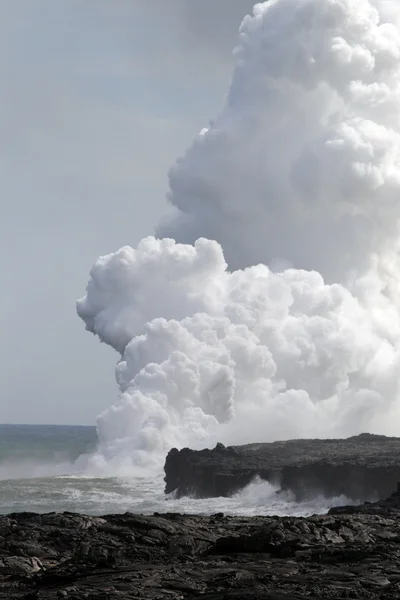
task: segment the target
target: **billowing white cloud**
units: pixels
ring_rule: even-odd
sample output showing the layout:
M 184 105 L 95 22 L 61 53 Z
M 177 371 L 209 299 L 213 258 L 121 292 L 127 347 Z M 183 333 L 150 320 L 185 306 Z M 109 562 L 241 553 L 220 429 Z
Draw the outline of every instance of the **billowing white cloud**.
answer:
M 88 329 L 122 355 L 115 371 L 120 392 L 118 401 L 101 415 L 98 422 L 102 457 L 114 466 L 162 461 L 170 446 L 205 446 L 220 441 L 234 443 L 304 436 L 343 436 L 367 430 L 394 433 L 400 414 L 400 388 L 397 374 L 400 362 L 400 339 L 398 257 L 400 202 L 400 31 L 400 5 L 384 0 L 271 0 L 254 8 L 254 15 L 243 20 L 231 85 L 222 110 L 204 129 L 170 172 L 170 200 L 176 210 L 173 220 L 160 226 L 165 239 L 145 238 L 135 249 L 127 247 L 99 259 L 92 269 L 86 295 L 78 303 L 78 311 Z
M 339 284 L 326 285 L 319 273 L 289 269 L 277 275 L 262 265 L 231 273 L 227 271 L 221 247 L 214 241 L 199 239 L 194 246 L 176 244 L 173 240 L 146 238 L 136 249 L 126 248 L 99 259 L 92 270 L 87 295 L 78 302 L 78 312 L 90 330 L 122 354 L 115 373 L 121 393 L 119 401 L 100 416 L 98 424 L 100 440 L 107 457 L 136 462 L 162 459 L 171 446 L 203 446 L 222 439 L 231 443 L 291 436 L 341 435 L 382 427 L 390 430 L 393 411 L 397 411 L 400 326 L 399 317 L 387 312 L 388 305 L 370 285 L 366 302 Z
M 398 236 L 398 199 L 400 180 L 399 95 L 400 35 L 395 23 L 399 10 L 392 3 L 367 1 L 273 0 L 255 7 L 255 17 L 247 17 L 242 24 L 235 68 L 227 100 L 221 111 L 170 171 L 170 201 L 177 210 L 175 219 L 159 228 L 160 235 L 191 243 L 201 235 L 221 242 L 229 265 L 236 267 L 261 262 L 285 261 L 297 267 L 317 269 L 332 280 L 346 276 L 349 265 L 363 271 L 372 252 L 380 252 Z

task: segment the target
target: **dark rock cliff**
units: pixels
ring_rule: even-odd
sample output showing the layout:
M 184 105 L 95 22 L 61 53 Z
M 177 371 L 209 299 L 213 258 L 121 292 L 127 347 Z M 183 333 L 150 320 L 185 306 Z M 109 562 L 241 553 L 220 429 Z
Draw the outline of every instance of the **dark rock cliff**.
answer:
M 172 449 L 166 458 L 165 469 L 166 494 L 175 491 L 177 496 L 192 495 L 199 497 L 209 497 L 228 496 L 240 490 L 257 477 L 280 485 L 283 490 L 290 490 L 300 499 L 320 494 L 330 497 L 344 495 L 355 501 L 387 497 L 396 486 L 396 482 L 400 479 L 400 439 L 370 434 L 362 434 L 347 439 L 309 440 L 300 440 L 226 447 L 219 443 L 213 450 L 194 451 L 187 448 L 182 450 Z

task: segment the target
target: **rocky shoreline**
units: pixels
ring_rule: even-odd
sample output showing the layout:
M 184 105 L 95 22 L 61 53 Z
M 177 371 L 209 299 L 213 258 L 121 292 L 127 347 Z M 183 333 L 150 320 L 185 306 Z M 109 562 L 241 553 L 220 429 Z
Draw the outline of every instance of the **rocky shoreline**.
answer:
M 387 498 L 400 480 L 400 438 L 369 434 L 363 434 L 345 439 L 304 439 L 226 447 L 219 443 L 213 450 L 171 449 L 165 461 L 165 493 L 175 492 L 178 497 L 189 495 L 197 497 L 215 497 L 228 496 L 242 489 L 257 477 L 279 485 L 282 490 L 293 492 L 298 500 L 320 495 L 330 498 L 345 495 L 354 502 Z
M 387 500 L 376 503 L 332 509 L 328 515 L 305 518 L 207 516 L 194 516 L 175 514 L 134 515 L 130 513 L 97 517 L 68 513 L 57 514 L 16 513 L 0 517 L 0 600 L 50 600 L 62 598 L 69 600 L 115 600 L 119 599 L 152 600 L 261 600 L 374 599 L 397 600 L 400 596 L 400 493 L 396 492 Z
M 215 449 L 196 452 L 188 449 L 170 451 L 166 461 L 166 491 L 183 495 L 189 492 L 202 496 L 227 495 L 242 488 L 256 476 L 281 484 L 281 489 L 290 489 L 300 498 L 318 493 L 334 496 L 341 493 L 354 498 L 387 497 L 375 502 L 332 508 L 327 515 L 304 518 L 263 516 L 245 517 L 218 514 L 206 516 L 171 513 L 144 516 L 131 513 L 91 516 L 72 513 L 16 513 L 0 516 L 0 600 L 118 600 L 241 600 L 394 599 L 400 598 L 400 476 L 400 439 L 364 434 L 345 440 L 299 440 L 226 448 L 220 443 Z

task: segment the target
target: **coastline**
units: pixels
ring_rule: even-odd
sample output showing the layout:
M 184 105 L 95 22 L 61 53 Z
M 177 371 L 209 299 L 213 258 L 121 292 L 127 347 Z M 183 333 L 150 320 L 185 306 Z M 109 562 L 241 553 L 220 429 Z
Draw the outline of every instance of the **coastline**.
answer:
M 51 600 L 61 597 L 72 600 L 171 599 L 235 600 L 345 598 L 374 598 L 397 599 L 400 594 L 400 574 L 398 568 L 400 553 L 400 492 L 394 492 L 388 499 L 380 502 L 332 509 L 328 515 L 308 517 L 228 517 L 220 513 L 208 517 L 170 513 L 143 516 L 130 513 L 95 517 L 72 513 L 17 513 L 0 516 L 0 600 L 26 599 Z

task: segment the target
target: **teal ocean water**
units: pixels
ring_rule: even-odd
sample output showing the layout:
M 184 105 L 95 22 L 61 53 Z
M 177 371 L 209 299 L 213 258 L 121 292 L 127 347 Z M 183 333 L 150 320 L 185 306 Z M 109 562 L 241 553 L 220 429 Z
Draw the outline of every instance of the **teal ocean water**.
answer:
M 48 462 L 56 463 L 63 460 L 71 462 L 76 460 L 80 455 L 90 453 L 95 449 L 97 442 L 96 428 L 91 426 L 65 426 L 43 425 L 0 425 L 0 464 L 10 462 L 17 463 L 26 460 L 39 462 Z
M 158 511 L 170 511 L 206 514 L 222 511 L 228 514 L 259 514 L 304 515 L 326 512 L 330 506 L 346 503 L 347 499 L 343 497 L 334 499 L 316 498 L 312 501 L 300 504 L 287 494 L 276 494 L 277 489 L 263 481 L 255 481 L 240 493 L 230 498 L 220 498 L 201 500 L 191 498 L 175 499 L 173 495 L 166 497 L 164 491 L 163 472 L 119 477 L 94 475 L 88 465 L 97 445 L 97 436 L 95 427 L 0 425 L 0 513 L 27 511 L 45 512 L 58 511 L 70 511 L 91 514 L 117 513 L 129 511 L 146 514 Z

